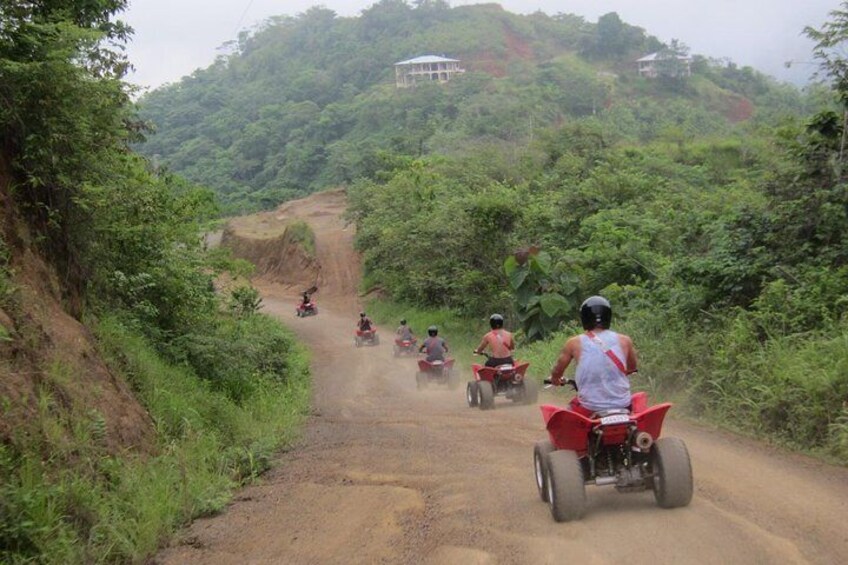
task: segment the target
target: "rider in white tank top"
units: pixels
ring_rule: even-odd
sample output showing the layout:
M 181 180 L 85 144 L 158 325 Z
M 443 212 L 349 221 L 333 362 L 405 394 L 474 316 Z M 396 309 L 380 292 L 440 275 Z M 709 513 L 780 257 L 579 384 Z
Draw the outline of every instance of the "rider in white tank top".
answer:
M 579 396 L 571 402 L 572 409 L 588 412 L 584 415 L 604 410 L 628 408 L 632 402 L 628 375 L 636 372 L 638 363 L 636 352 L 630 337 L 610 330 L 612 308 L 608 300 L 600 296 L 593 296 L 586 299 L 581 306 L 580 312 L 581 324 L 586 333 L 575 335 L 567 340 L 551 372 L 551 384 L 564 385 L 563 375 L 573 359 L 578 363 L 575 379 Z
M 619 408 L 627 408 L 631 403 L 630 379 L 620 370 L 599 345 L 584 333 L 580 338 L 581 351 L 575 378 L 579 390 L 578 395 L 581 405 L 592 411 L 598 411 Z M 621 347 L 618 334 L 610 330 L 595 330 L 594 335 L 620 360 L 627 359 Z

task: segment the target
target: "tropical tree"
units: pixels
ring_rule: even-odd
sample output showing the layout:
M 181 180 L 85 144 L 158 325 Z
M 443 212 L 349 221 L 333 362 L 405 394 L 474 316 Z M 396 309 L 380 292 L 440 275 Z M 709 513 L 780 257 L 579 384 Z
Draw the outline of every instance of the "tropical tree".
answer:
M 516 251 L 504 261 L 504 269 L 514 294 L 518 315 L 527 339 L 532 340 L 544 338 L 559 328 L 575 309 L 574 304 L 577 288 L 577 277 L 572 273 L 564 273 L 557 275 L 553 273 L 551 255 L 534 246 Z

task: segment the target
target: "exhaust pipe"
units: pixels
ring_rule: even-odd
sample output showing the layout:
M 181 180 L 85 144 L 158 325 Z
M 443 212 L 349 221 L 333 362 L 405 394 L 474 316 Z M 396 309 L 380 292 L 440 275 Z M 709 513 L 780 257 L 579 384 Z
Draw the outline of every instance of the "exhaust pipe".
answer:
M 635 445 L 643 451 L 648 451 L 652 446 L 654 441 L 651 435 L 645 431 L 641 431 L 636 434 L 634 441 Z

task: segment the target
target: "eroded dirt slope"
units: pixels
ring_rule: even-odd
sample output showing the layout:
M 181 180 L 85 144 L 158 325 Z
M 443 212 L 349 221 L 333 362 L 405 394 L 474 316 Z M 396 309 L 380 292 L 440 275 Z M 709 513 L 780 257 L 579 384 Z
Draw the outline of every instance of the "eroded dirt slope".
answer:
M 292 327 L 313 352 L 314 411 L 299 447 L 283 455 L 261 484 L 245 489 L 222 516 L 196 521 L 175 546 L 160 555 L 158 562 L 172 564 L 317 563 L 641 563 L 844 563 L 848 552 L 848 470 L 829 466 L 805 457 L 781 453 L 748 440 L 675 421 L 669 422 L 665 433 L 685 439 L 693 459 L 697 494 L 689 508 L 659 510 L 651 493 L 620 495 L 612 489 L 589 487 L 589 514 L 578 523 L 556 524 L 537 495 L 532 474 L 532 445 L 545 436 L 538 407 L 509 406 L 501 400 L 490 413 L 467 408 L 461 391 L 415 391 L 413 359 L 395 359 L 387 342 L 376 348 L 354 348 L 350 334 L 359 304 L 355 291 L 359 263 L 350 247 L 351 235 L 339 218 L 344 206 L 342 195 L 329 193 L 289 204 L 276 216 L 305 218 L 316 231 L 323 284 L 320 294 L 321 315 L 300 320 L 292 315 L 297 289 L 260 280 L 267 310 Z M 568 395 L 549 393 L 541 401 L 565 404 Z M 244 218 L 235 223 L 238 229 L 250 229 L 256 219 Z
M 86 327 L 70 313 L 80 298 L 68 289 L 68 280 L 61 281 L 56 271 L 41 255 L 26 222 L 20 214 L 11 191 L 11 179 L 0 154 L 0 252 L 3 272 L 0 276 L 0 410 L 0 443 L 33 443 L 42 435 L 50 434 L 50 441 L 60 443 L 74 432 L 67 425 L 69 414 L 84 414 L 94 422 L 102 422 L 104 434 L 93 439 L 105 452 L 116 453 L 132 450 L 143 452 L 152 450 L 155 437 L 153 422 L 124 380 L 110 372 L 97 351 L 94 338 Z

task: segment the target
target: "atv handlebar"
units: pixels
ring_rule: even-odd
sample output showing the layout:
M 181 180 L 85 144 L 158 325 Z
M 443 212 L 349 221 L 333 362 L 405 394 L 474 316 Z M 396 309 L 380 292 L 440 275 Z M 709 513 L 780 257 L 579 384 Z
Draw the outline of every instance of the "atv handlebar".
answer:
M 563 386 L 570 385 L 576 392 L 578 389 L 577 384 L 575 380 L 571 379 L 565 380 L 558 384 L 553 383 L 551 378 L 547 378 L 542 382 L 548 386 Z

